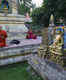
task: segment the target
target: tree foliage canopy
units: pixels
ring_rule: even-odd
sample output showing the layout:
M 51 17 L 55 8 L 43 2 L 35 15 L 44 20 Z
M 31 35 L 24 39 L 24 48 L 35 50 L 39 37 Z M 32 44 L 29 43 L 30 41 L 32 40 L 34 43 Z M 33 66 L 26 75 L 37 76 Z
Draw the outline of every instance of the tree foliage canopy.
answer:
M 21 14 L 25 14 L 26 12 L 30 12 L 30 8 L 32 8 L 33 7 L 32 0 L 23 0 L 23 2 L 20 6 L 19 4 L 19 13 Z
M 60 18 L 61 17 L 64 19 L 66 19 L 66 0 L 44 0 L 42 7 L 38 8 L 35 9 L 32 14 L 33 20 L 34 23 L 39 24 L 45 24 L 43 25 L 48 26 L 49 22 L 49 18 L 51 14 L 53 14 L 55 19 L 55 20 Z

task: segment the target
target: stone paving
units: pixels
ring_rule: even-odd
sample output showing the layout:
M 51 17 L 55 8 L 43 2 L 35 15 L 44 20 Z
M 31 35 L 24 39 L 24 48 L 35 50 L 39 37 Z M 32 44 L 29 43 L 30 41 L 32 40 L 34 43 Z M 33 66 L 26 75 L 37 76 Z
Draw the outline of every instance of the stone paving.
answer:
M 54 63 L 47 60 L 41 59 L 36 55 L 36 56 L 31 55 L 29 59 L 28 57 L 28 62 L 37 72 L 39 74 L 43 77 L 41 78 L 48 80 L 46 79 L 51 80 L 66 80 L 66 71 L 64 71 L 64 69 L 58 65 Z

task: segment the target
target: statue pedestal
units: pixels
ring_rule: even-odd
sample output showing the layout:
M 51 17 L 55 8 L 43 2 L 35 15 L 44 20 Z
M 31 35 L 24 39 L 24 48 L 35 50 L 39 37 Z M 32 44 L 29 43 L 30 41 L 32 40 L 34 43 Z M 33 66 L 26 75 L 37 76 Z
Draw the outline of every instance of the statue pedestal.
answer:
M 8 14 L 6 17 L 4 13 L 2 13 L 4 14 L 0 13 L 0 25 L 4 27 L 2 28 L 5 29 L 8 33 L 8 35 L 11 35 L 12 32 L 12 34 L 15 33 L 15 36 L 13 34 L 14 38 L 16 35 L 17 37 L 16 33 L 21 33 L 20 36 L 21 34 L 24 35 L 23 33 L 27 32 L 28 30 L 26 26 L 24 24 L 26 18 L 24 17 L 26 16 L 15 14 L 17 15 L 13 14 Z M 11 39 L 11 36 L 10 37 Z M 18 35 L 18 37 L 19 37 L 19 36 Z M 24 37 L 22 37 L 22 38 L 23 38 Z M 20 38 L 21 38 L 21 37 L 20 37 Z

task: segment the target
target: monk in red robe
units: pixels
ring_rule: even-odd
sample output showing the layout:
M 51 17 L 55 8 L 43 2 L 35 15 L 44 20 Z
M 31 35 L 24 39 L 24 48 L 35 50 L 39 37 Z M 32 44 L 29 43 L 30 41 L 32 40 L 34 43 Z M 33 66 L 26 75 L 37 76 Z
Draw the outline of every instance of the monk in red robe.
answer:
M 6 42 L 7 34 L 5 30 L 2 30 L 2 26 L 0 26 L 0 47 L 5 47 L 6 46 Z
M 36 39 L 38 37 L 34 34 L 33 34 L 32 30 L 29 30 L 26 37 L 28 39 Z

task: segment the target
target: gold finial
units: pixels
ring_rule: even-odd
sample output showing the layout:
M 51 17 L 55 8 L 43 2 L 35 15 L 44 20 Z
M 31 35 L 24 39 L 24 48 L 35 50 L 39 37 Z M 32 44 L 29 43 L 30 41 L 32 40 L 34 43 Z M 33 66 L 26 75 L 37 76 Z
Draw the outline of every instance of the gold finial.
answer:
M 51 14 L 50 19 L 50 21 L 54 21 L 54 17 L 53 14 Z

